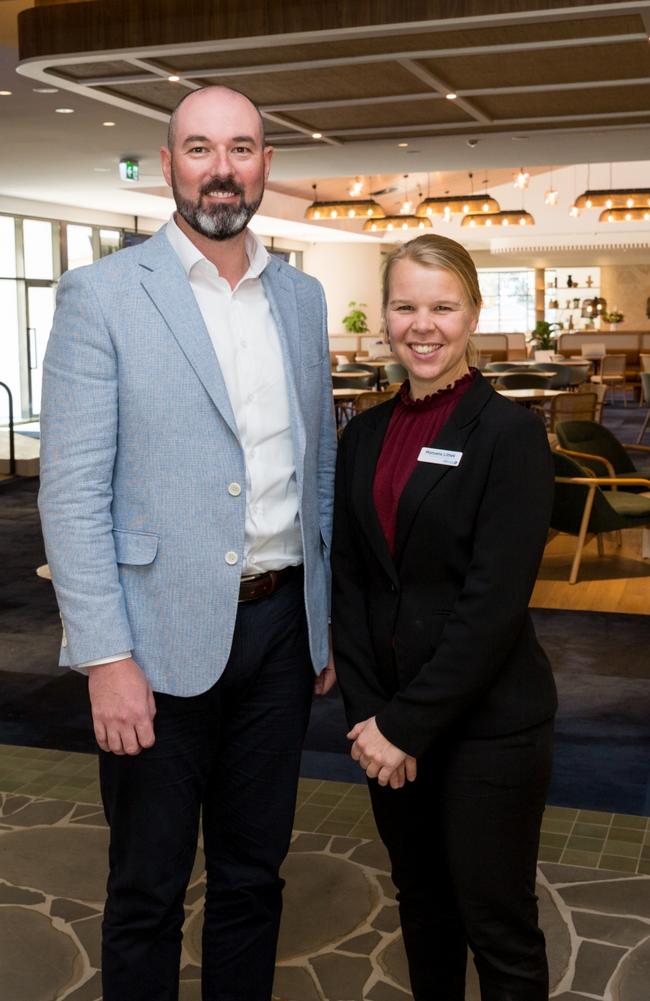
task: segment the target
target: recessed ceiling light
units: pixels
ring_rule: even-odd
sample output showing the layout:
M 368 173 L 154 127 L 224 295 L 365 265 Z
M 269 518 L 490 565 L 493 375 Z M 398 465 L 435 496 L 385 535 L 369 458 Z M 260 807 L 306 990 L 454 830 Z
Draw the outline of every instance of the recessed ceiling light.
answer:
M 67 108 L 63 107 L 65 108 L 57 108 L 56 107 L 55 112 L 61 114 L 69 114 L 74 113 L 74 109 L 70 108 Z
M 173 83 L 178 82 L 179 82 L 180 78 L 178 75 L 172 75 L 168 76 L 168 81 Z
M 457 98 L 457 94 L 453 92 L 450 92 L 445 95 L 446 99 L 450 100 L 454 100 Z
M 59 92 L 57 88 L 45 87 L 34 87 L 33 90 L 34 92 L 44 94 L 51 94 Z
M 408 142 L 401 142 L 397 144 L 399 148 L 405 148 L 409 146 Z
M 116 123 L 112 121 L 105 121 L 101 124 L 105 127 L 111 127 L 115 126 Z
M 528 141 L 529 137 L 527 136 L 512 136 L 511 139 L 514 142 L 521 142 Z
M 0 96 L 10 96 L 12 95 L 12 91 L 8 90 L 0 90 Z
M 314 132 L 313 134 L 312 132 L 312 138 L 315 139 L 321 139 L 322 137 L 322 133 L 318 132 Z

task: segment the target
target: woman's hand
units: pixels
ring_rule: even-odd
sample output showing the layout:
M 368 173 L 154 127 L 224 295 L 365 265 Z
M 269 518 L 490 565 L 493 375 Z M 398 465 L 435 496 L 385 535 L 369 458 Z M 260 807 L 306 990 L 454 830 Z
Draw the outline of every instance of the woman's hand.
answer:
M 351 756 L 365 771 L 368 778 L 376 778 L 381 786 L 390 784 L 392 788 L 399 788 L 404 785 L 405 780 L 412 781 L 416 778 L 417 766 L 416 759 L 401 750 L 387 740 L 381 733 L 375 721 L 375 716 L 356 724 L 346 736 L 353 741 Z

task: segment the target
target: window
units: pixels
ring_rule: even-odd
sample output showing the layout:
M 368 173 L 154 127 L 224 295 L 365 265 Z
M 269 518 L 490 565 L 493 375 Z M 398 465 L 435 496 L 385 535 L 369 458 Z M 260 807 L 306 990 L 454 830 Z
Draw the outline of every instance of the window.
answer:
M 478 275 L 483 301 L 479 325 L 479 333 L 498 332 L 529 332 L 535 327 L 535 273 L 533 269 L 519 269 L 506 271 L 493 269 L 478 269 Z

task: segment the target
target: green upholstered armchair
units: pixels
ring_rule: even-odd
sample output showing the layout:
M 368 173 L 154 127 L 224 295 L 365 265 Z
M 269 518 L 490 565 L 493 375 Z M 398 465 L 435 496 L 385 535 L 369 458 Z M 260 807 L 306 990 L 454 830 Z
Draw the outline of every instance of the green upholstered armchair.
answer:
M 647 488 L 624 482 L 643 475 L 637 470 L 628 453 L 634 451 L 650 453 L 650 447 L 641 445 L 623 445 L 608 428 L 594 421 L 584 420 L 558 421 L 554 430 L 558 440 L 558 451 L 571 456 L 579 461 L 581 465 L 586 466 L 593 475 L 615 477 L 622 481 L 619 485 L 624 489 L 638 492 Z
M 562 532 L 578 536 L 578 540 L 568 583 L 576 584 L 584 546 L 596 535 L 599 555 L 604 555 L 602 533 L 637 527 L 646 527 L 650 525 L 650 497 L 612 489 L 622 483 L 650 490 L 650 480 L 639 476 L 632 482 L 618 477 L 606 477 L 594 476 L 566 453 L 557 451 L 553 453 L 555 467 L 555 493 L 551 524 L 552 535 Z

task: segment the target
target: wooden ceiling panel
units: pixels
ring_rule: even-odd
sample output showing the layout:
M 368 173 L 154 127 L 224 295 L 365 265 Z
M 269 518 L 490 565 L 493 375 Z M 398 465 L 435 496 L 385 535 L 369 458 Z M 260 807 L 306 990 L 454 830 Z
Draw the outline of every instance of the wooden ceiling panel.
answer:
M 133 75 L 134 72 L 138 72 L 131 63 L 121 60 L 111 60 L 109 61 L 100 61 L 93 63 L 72 63 L 58 66 L 52 71 L 70 80 L 77 80 L 94 77 L 126 76 Z
M 121 84 L 117 81 L 109 87 L 100 87 L 96 89 L 103 93 L 137 101 L 145 106 L 165 112 L 171 112 L 182 97 L 188 93 L 187 89 L 176 84 L 170 83 L 166 79 L 159 78 L 145 84 Z
M 308 101 L 365 98 L 406 94 L 422 88 L 408 71 L 393 63 L 375 63 L 362 66 L 339 66 L 331 68 L 226 77 L 219 77 L 219 83 L 241 90 L 258 103 L 265 105 L 303 100 Z M 214 79 L 207 78 L 205 84 L 214 83 Z
M 650 46 L 647 41 L 623 44 L 615 43 L 584 48 L 542 49 L 533 52 L 507 53 L 498 58 L 493 55 L 445 58 L 420 61 L 432 73 L 440 75 L 448 84 L 461 90 L 502 86 L 524 86 L 528 84 L 565 83 L 605 79 L 650 77 Z
M 544 116 L 565 116 L 614 113 L 634 111 L 644 114 L 650 119 L 650 82 L 648 85 L 619 88 L 573 90 L 570 94 L 554 92 L 538 92 L 513 95 L 501 95 L 481 98 L 481 105 L 488 115 L 496 120 L 507 118 L 534 118 Z
M 299 120 L 313 131 L 326 131 L 335 135 L 338 129 L 381 127 L 393 126 L 397 135 L 401 126 L 422 124 L 426 125 L 451 122 L 465 123 L 471 119 L 461 108 L 446 100 L 433 99 L 426 101 L 343 107 L 322 109 L 312 109 L 308 112 L 294 112 L 291 117 Z
M 558 21 L 497 27 L 485 26 L 480 29 L 448 31 L 393 32 L 377 37 L 361 37 L 323 42 L 278 45 L 219 52 L 184 53 L 158 61 L 170 73 L 206 69 L 230 68 L 344 57 L 353 57 L 389 53 L 461 48 L 483 45 L 498 45 L 579 37 L 607 37 L 644 31 L 642 19 L 637 13 L 609 18 L 595 17 L 590 19 Z

